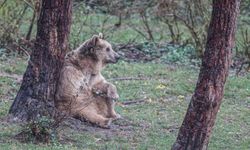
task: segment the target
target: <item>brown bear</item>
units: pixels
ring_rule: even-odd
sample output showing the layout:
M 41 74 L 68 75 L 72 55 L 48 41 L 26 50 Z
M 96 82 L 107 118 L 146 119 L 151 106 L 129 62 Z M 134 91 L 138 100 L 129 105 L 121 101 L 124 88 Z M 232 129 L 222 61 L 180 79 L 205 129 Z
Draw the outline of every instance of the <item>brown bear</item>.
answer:
M 55 104 L 57 108 L 61 111 L 65 112 L 75 117 L 82 117 L 87 120 L 100 126 L 105 128 L 109 127 L 112 120 L 120 117 L 114 110 L 115 101 L 119 98 L 116 87 L 112 84 L 108 82 L 104 78 L 101 73 L 102 69 L 109 63 L 116 63 L 119 58 L 119 56 L 112 48 L 111 44 L 104 40 L 102 34 L 95 35 L 90 39 L 86 41 L 78 48 L 70 52 L 65 56 L 65 60 L 61 71 L 56 93 Z

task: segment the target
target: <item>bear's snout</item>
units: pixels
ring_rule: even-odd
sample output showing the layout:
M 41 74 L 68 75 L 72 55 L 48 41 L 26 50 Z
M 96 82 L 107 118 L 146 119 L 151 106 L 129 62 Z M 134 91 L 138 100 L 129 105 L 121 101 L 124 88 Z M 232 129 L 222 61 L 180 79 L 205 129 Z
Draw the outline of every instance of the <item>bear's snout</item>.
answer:
M 113 55 L 111 55 L 104 61 L 107 63 L 117 63 L 120 58 L 120 55 L 117 53 L 113 51 Z
M 117 53 L 115 53 L 115 58 L 116 62 L 120 59 L 120 55 Z

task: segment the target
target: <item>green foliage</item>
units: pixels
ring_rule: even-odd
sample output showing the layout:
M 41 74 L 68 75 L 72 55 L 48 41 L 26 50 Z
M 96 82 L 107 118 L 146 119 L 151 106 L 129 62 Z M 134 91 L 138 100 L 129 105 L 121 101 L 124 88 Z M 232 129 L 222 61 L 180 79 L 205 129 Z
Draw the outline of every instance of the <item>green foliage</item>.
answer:
M 169 53 L 167 53 L 166 57 L 165 55 L 163 59 L 166 61 L 174 63 L 180 63 L 185 64 L 190 63 L 190 59 L 195 58 L 196 56 L 194 48 L 190 45 L 184 47 L 176 45 L 170 45 L 168 48 L 167 46 Z
M 186 58 L 180 58 L 184 56 L 193 58 L 199 56 L 204 51 L 204 47 L 206 40 L 206 35 L 211 9 L 210 1 L 204 1 L 196 2 L 196 0 L 190 0 L 186 2 L 177 0 L 173 1 L 156 1 L 156 0 L 144 2 L 140 1 L 122 1 L 118 0 L 110 2 L 106 0 L 102 1 L 96 0 L 90 1 L 75 1 L 73 8 L 73 15 L 70 39 L 70 45 L 72 49 L 76 48 L 78 46 L 84 41 L 99 32 L 103 32 L 105 37 L 114 44 L 121 43 L 130 43 L 128 42 L 141 43 L 151 42 L 160 43 L 172 43 L 177 46 L 176 49 L 168 48 L 172 50 L 166 58 L 171 62 L 186 62 Z M 27 1 L 20 1 L 8 0 L 1 6 L 0 13 L 0 31 L 1 43 L 0 47 L 5 47 L 9 44 L 17 43 L 27 35 L 33 12 L 34 4 L 35 0 Z M 249 26 L 249 3 L 245 2 L 242 2 L 241 16 L 239 18 L 239 24 L 238 31 L 240 31 L 248 26 Z M 245 50 L 249 41 L 244 40 L 241 32 L 237 32 L 237 41 L 236 46 L 238 52 L 245 56 L 246 54 Z M 34 28 L 31 39 L 35 37 L 35 28 Z M 182 51 L 180 46 L 188 44 L 188 47 L 184 46 Z M 153 41 L 149 37 L 150 32 L 152 33 Z M 15 50 L 15 48 L 11 48 L 7 50 Z M 164 2 L 168 5 L 160 4 Z M 174 12 L 177 17 L 173 17 Z M 149 49 L 149 51 L 154 51 L 154 49 Z M 29 47 L 26 51 L 30 51 Z M 0 49 L 0 56 L 2 52 Z
M 38 119 L 38 120 L 31 121 L 24 125 L 24 128 L 20 134 L 23 134 L 22 138 L 25 142 L 40 143 L 48 144 L 49 143 L 54 143 L 57 141 L 58 137 L 58 133 L 57 128 L 55 125 L 55 120 L 52 119 L 45 116 L 43 116 Z
M 22 19 L 29 10 L 28 7 L 23 1 L 7 0 L 2 2 L 0 7 L 0 33 L 1 41 L 0 48 L 5 46 L 13 42 L 17 42 L 19 38 L 19 34 L 21 26 L 24 20 Z

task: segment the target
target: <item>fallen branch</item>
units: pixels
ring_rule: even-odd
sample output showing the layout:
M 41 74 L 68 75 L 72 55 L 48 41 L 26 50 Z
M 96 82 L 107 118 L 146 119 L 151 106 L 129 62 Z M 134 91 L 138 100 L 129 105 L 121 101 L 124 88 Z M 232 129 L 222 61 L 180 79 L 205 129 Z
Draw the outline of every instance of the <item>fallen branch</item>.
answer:
M 123 105 L 128 105 L 135 104 L 142 103 L 146 101 L 146 99 L 138 99 L 136 100 L 127 101 L 120 103 Z
M 236 73 L 237 78 L 238 77 L 240 72 L 245 64 L 248 64 L 250 67 L 250 61 L 246 61 L 242 63 L 240 67 Z
M 107 80 L 112 81 L 117 81 L 120 80 L 118 81 L 127 80 L 150 80 L 150 78 L 144 77 L 119 77 L 117 78 L 111 78 Z
M 119 44 L 117 47 L 117 49 L 120 49 L 118 50 L 122 49 L 126 49 L 127 47 L 131 47 L 131 45 L 134 46 L 133 43 L 135 43 L 135 39 L 136 40 L 138 36 L 135 37 L 135 38 L 131 40 L 131 38 L 127 43 L 123 44 Z

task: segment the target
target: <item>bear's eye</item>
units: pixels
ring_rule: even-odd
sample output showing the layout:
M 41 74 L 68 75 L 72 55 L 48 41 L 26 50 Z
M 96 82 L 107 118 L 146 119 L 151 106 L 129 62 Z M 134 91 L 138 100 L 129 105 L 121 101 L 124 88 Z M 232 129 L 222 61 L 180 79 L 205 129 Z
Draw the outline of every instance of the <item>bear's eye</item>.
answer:
M 105 50 L 109 52 L 110 50 L 110 48 L 105 48 L 107 49 Z

